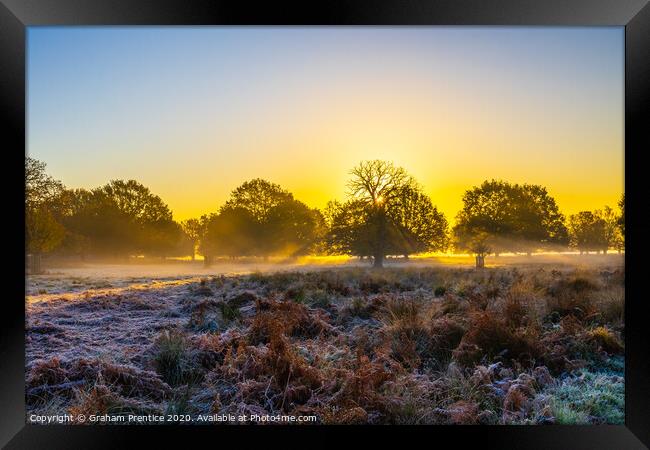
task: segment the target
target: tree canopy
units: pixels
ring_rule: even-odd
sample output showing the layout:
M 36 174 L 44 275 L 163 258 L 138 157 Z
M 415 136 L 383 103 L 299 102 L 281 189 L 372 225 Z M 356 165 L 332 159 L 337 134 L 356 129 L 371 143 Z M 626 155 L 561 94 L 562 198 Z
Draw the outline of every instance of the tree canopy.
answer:
M 351 171 L 351 178 L 348 184 L 348 199 L 344 203 L 330 202 L 325 211 L 325 220 L 328 230 L 326 237 L 327 247 L 330 253 L 341 253 L 360 256 L 372 256 L 376 267 L 382 267 L 384 257 L 389 254 L 406 255 L 420 252 L 445 249 L 447 242 L 447 221 L 432 203 L 429 197 L 423 193 L 413 178 L 402 167 L 396 167 L 390 162 L 376 160 L 362 162 Z
M 448 249 L 450 242 L 448 222 L 419 184 L 402 168 L 381 160 L 363 161 L 351 170 L 345 201 L 330 201 L 322 211 L 308 206 L 279 185 L 260 178 L 249 180 L 234 189 L 226 202 L 216 212 L 178 223 L 174 221 L 171 210 L 160 197 L 135 180 L 115 180 L 94 189 L 69 189 L 46 173 L 46 164 L 28 157 L 25 162 L 26 224 L 26 250 L 40 260 L 40 254 L 54 251 L 66 254 L 124 256 L 140 255 L 160 257 L 194 255 L 197 250 L 210 262 L 213 257 L 268 256 L 291 257 L 315 253 L 344 254 L 372 258 L 375 266 L 381 267 L 386 255 L 408 255 Z M 477 266 L 482 266 L 485 255 L 492 253 L 563 249 L 570 245 L 583 251 L 606 251 L 610 248 L 623 249 L 625 229 L 625 194 L 619 200 L 620 215 L 607 206 L 600 210 L 580 212 L 571 216 L 567 225 L 554 199 L 543 186 L 491 180 L 466 191 L 463 196 L 463 209 L 458 213 L 452 235 L 456 249 L 473 252 L 477 257 Z
M 497 253 L 510 251 L 515 252 L 529 252 L 539 249 L 563 248 L 568 242 L 568 235 L 564 220 L 555 201 L 543 186 L 526 184 L 522 185 L 492 180 L 466 191 L 463 197 L 463 207 L 457 216 L 454 231 L 455 243 L 458 248 L 476 253 L 477 244 L 484 252 L 488 251 Z
M 46 167 L 45 163 L 26 156 L 25 163 L 25 234 L 26 250 L 31 256 L 31 273 L 41 273 L 40 259 L 42 253 L 50 252 L 58 247 L 64 239 L 65 229 L 55 217 L 52 210 L 54 205 L 64 190 L 63 184 L 49 175 L 45 171 Z
M 606 253 L 609 248 L 616 248 L 621 250 L 624 244 L 623 237 L 619 224 L 620 218 L 611 207 L 605 206 L 602 210 L 588 211 L 582 211 L 569 217 L 570 242 L 571 246 L 583 252 L 593 251 Z
M 320 212 L 295 199 L 293 195 L 278 185 L 262 179 L 254 179 L 244 183 L 233 190 L 230 197 L 218 213 L 211 216 L 207 219 L 201 250 L 207 256 L 297 256 L 309 253 L 321 238 L 323 226 L 323 218 Z
M 171 211 L 161 198 L 151 193 L 148 188 L 133 180 L 114 180 L 105 185 L 92 190 L 79 189 L 66 191 L 62 197 L 57 212 L 67 231 L 65 247 L 83 253 L 88 252 L 118 256 L 134 255 L 167 256 L 182 253 L 180 247 L 183 243 L 184 234 L 179 224 L 173 221 Z

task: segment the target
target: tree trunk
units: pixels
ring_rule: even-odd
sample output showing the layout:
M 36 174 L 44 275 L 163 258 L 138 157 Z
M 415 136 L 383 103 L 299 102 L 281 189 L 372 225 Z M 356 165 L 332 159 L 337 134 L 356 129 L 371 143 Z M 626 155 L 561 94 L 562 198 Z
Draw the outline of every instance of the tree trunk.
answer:
M 409 255 L 408 254 L 404 254 L 403 256 L 406 261 L 410 260 L 409 259 Z
M 42 273 L 41 264 L 41 254 L 39 253 L 34 253 L 31 255 L 30 264 L 30 270 L 31 274 L 40 274 Z
M 211 257 L 208 255 L 204 255 L 204 267 L 209 267 L 211 264 Z
M 479 269 L 483 269 L 484 267 L 484 255 L 476 255 L 475 259 L 476 263 L 476 268 Z
M 378 254 L 374 256 L 374 260 L 373 267 L 378 268 L 382 268 L 383 266 L 384 255 L 382 254 Z
M 607 253 L 607 249 L 603 249 L 603 255 L 606 255 Z

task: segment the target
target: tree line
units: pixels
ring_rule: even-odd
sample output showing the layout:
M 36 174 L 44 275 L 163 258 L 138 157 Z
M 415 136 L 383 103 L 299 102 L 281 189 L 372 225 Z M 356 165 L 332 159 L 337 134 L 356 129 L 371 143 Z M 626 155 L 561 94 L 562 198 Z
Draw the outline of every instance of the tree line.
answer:
M 453 229 L 415 179 L 402 168 L 385 161 L 364 161 L 351 170 L 344 201 L 330 201 L 323 210 L 309 207 L 280 186 L 263 179 L 249 180 L 233 190 L 228 200 L 215 212 L 181 222 L 175 221 L 169 208 L 162 199 L 134 180 L 115 180 L 94 189 L 69 189 L 46 173 L 46 164 L 27 156 L 25 168 L 26 208 L 26 251 L 31 257 L 32 273 L 39 273 L 41 254 L 53 252 L 61 255 L 126 257 L 134 255 L 157 257 L 203 255 L 206 266 L 219 257 L 293 257 L 312 254 L 347 255 L 370 259 L 376 267 L 381 267 L 387 255 L 399 255 L 406 258 L 414 254 L 452 249 L 474 253 L 477 267 L 483 267 L 485 255 L 512 252 L 529 254 L 541 250 L 562 250 L 571 247 L 583 252 L 607 252 L 611 247 L 622 251 L 624 244 L 624 194 L 619 203 L 619 213 L 608 207 L 594 211 L 583 211 L 565 218 L 544 186 L 490 180 L 466 191 Z

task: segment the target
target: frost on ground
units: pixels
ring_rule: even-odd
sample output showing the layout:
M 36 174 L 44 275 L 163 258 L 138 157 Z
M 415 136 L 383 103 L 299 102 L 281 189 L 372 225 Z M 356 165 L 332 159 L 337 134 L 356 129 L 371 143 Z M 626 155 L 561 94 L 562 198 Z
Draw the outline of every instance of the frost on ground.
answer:
M 624 268 L 504 267 L 482 270 L 404 265 L 380 270 L 346 267 L 232 275 L 105 278 L 55 275 L 29 278 L 26 299 L 26 397 L 28 413 L 111 414 L 142 413 L 207 414 L 211 413 L 317 415 L 319 423 L 474 424 L 623 423 Z

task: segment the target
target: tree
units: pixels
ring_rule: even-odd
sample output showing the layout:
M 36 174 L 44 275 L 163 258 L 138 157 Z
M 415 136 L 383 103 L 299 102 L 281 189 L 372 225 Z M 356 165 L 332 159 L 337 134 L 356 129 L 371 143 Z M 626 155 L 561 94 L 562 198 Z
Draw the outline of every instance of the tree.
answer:
M 54 217 L 65 229 L 63 240 L 57 249 L 57 253 L 77 255 L 83 260 L 91 248 L 91 242 L 88 236 L 82 234 L 72 219 L 74 218 L 82 204 L 81 199 L 84 193 L 88 193 L 88 191 L 81 189 L 64 189 L 60 194 L 49 202 L 49 207 Z
M 358 200 L 349 200 L 344 203 L 333 201 L 329 201 L 324 211 L 325 222 L 327 230 L 325 241 L 326 252 L 329 254 L 346 254 L 364 257 L 372 255 L 372 249 L 371 214 L 370 208 L 367 207 L 366 203 Z
M 522 185 L 492 180 L 466 191 L 463 197 L 463 209 L 458 213 L 454 230 L 456 248 L 472 251 L 477 241 L 482 243 L 479 247 L 484 251 L 486 247 L 496 254 L 508 251 L 529 253 L 534 250 L 542 248 L 560 248 L 568 243 L 568 233 L 564 223 L 564 219 L 555 201 L 542 186 L 526 184 Z M 480 257 L 477 261 L 482 261 Z
M 134 180 L 122 181 L 124 180 L 111 180 L 108 184 L 94 191 L 99 195 L 104 195 L 113 202 L 119 211 L 138 222 L 143 223 L 152 223 L 172 220 L 172 213 L 168 207 L 159 196 L 153 194 L 142 184 Z
M 446 234 L 447 224 L 446 220 L 405 170 L 388 162 L 375 160 L 362 162 L 350 172 L 352 176 L 348 184 L 348 200 L 344 203 L 330 202 L 325 210 L 325 222 L 328 230 L 325 240 L 330 253 L 343 253 L 360 256 L 372 256 L 376 267 L 382 267 L 385 256 L 389 254 L 398 254 L 406 256 L 413 253 L 443 249 L 447 242 Z
M 478 270 L 484 268 L 485 262 L 485 256 L 489 254 L 493 249 L 494 242 L 493 237 L 485 231 L 468 228 L 464 226 L 458 226 L 454 229 L 455 247 L 469 251 L 475 255 L 475 265 Z
M 201 252 L 204 256 L 206 265 L 210 265 L 212 257 L 219 255 L 232 257 L 243 256 L 251 256 L 256 253 L 259 234 L 259 224 L 249 210 L 241 207 L 224 206 L 218 214 L 202 217 L 205 224 L 205 233 L 201 243 Z
M 601 210 L 596 210 L 594 213 L 597 218 L 601 219 L 604 223 L 602 240 L 603 244 L 602 250 L 605 255 L 609 248 L 615 248 L 619 250 L 623 248 L 623 238 L 619 224 L 620 217 L 616 213 L 611 207 L 606 206 Z
M 605 221 L 599 214 L 589 211 L 583 211 L 569 216 L 569 222 L 570 240 L 571 246 L 578 249 L 580 253 L 592 251 L 599 251 L 607 246 L 606 229 L 607 225 Z
M 72 197 L 71 206 L 67 208 L 61 219 L 71 236 L 83 236 L 87 241 L 87 251 L 96 255 L 109 254 L 116 256 L 135 252 L 140 238 L 140 231 L 136 221 L 120 208 L 102 188 L 98 188 L 91 191 L 83 189 L 78 189 L 70 193 Z
M 440 251 L 446 249 L 448 242 L 448 224 L 446 218 L 432 203 L 430 198 L 414 185 L 406 185 L 400 190 L 388 212 L 388 216 L 392 224 L 396 227 L 398 252 L 408 258 L 410 254 L 432 251 Z
M 303 203 L 294 199 L 293 195 L 278 185 L 262 179 L 253 179 L 242 184 L 233 191 L 230 198 L 211 221 L 203 248 L 214 255 L 221 254 L 232 256 L 241 256 L 254 255 L 266 257 L 274 255 L 296 256 L 310 252 L 322 235 L 323 218 L 319 211 L 308 207 Z
M 111 254 L 115 256 L 139 254 L 163 256 L 179 253 L 183 235 L 181 227 L 172 218 L 172 214 L 167 205 L 157 196 L 151 193 L 148 188 L 133 180 L 114 180 L 106 185 L 92 190 L 79 189 L 68 193 L 71 199 L 66 206 L 61 208 L 62 220 L 71 236 L 83 236 L 87 241 L 89 250 L 97 254 Z
M 620 215 L 618 221 L 618 223 L 623 239 L 625 238 L 625 193 L 623 193 L 620 201 L 619 201 L 618 205 L 620 209 Z
M 362 162 L 350 172 L 352 177 L 348 183 L 349 196 L 365 205 L 367 209 L 365 222 L 371 235 L 369 242 L 374 262 L 374 266 L 378 268 L 383 267 L 383 261 L 388 251 L 389 222 L 387 212 L 399 194 L 400 190 L 413 183 L 412 179 L 403 168 L 395 167 L 392 163 L 378 160 Z
M 45 205 L 41 205 L 27 209 L 26 214 L 26 240 L 28 253 L 31 254 L 31 274 L 37 274 L 41 273 L 41 255 L 51 251 L 57 247 L 62 241 L 65 233 L 63 226 L 56 221 L 51 213 Z
M 181 226 L 184 232 L 188 238 L 191 242 L 192 249 L 191 254 L 191 258 L 193 262 L 195 259 L 195 255 L 198 244 L 204 233 L 204 227 L 200 220 L 200 219 L 191 218 L 181 222 Z
M 29 157 L 25 158 L 25 185 L 26 209 L 37 208 L 50 203 L 64 191 L 64 187 L 61 182 L 53 178 L 45 172 L 46 167 L 45 163 Z
M 223 207 L 226 208 L 241 208 L 247 210 L 257 222 L 263 223 L 267 220 L 272 209 L 284 202 L 293 200 L 293 195 L 287 191 L 284 190 L 278 185 L 262 179 L 257 178 L 244 183 L 232 191 L 230 198 Z
M 45 172 L 46 164 L 30 157 L 25 158 L 25 202 L 26 251 L 31 254 L 31 274 L 41 273 L 41 255 L 53 250 L 62 242 L 64 235 L 64 228 L 55 218 L 50 209 L 50 205 L 64 190 L 63 184 L 59 181 L 54 179 Z
M 322 237 L 324 220 L 322 214 L 316 209 L 312 209 L 300 201 L 293 199 L 284 201 L 279 203 L 269 211 L 267 219 L 263 224 L 263 235 L 268 234 L 269 238 L 262 241 L 265 246 L 263 250 L 265 254 L 278 254 L 292 257 L 309 254 L 313 250 L 314 246 Z

